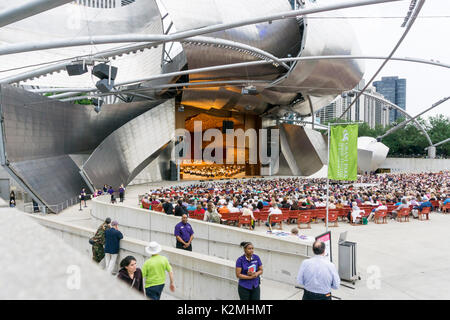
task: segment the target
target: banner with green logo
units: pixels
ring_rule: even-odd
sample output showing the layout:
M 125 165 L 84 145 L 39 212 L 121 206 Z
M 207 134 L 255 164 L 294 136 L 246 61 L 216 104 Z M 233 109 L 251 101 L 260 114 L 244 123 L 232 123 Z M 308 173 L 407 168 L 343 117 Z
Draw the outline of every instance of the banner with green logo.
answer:
M 358 126 L 357 124 L 352 124 L 350 125 L 341 125 L 331 126 L 329 154 L 328 175 L 328 179 L 338 180 L 357 181 L 357 148 Z

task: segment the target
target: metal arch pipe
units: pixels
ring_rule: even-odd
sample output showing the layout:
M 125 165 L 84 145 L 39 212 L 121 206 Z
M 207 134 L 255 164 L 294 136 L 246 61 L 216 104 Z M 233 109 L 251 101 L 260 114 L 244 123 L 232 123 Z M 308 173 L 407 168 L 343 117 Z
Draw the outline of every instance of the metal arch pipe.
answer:
M 312 129 L 314 129 L 314 111 L 312 102 L 310 96 L 308 95 L 307 97 L 311 112 L 312 120 Z
M 2 27 L 40 13 L 54 8 L 68 3 L 74 0 L 34 0 L 25 4 L 10 8 L 0 12 L 0 27 Z
M 387 58 L 383 62 L 375 73 L 360 92 L 351 103 L 342 113 L 337 119 L 341 119 L 344 115 L 356 102 L 359 98 L 372 83 L 376 77 L 381 71 L 394 54 L 409 32 L 417 17 L 424 4 L 425 0 L 419 0 L 419 3 L 415 7 L 415 9 L 411 17 L 408 21 L 407 26 L 404 32 L 399 40 Z
M 318 8 L 295 10 L 259 18 L 249 19 L 232 23 L 216 25 L 183 32 L 175 33 L 166 37 L 166 41 L 172 41 L 179 39 L 233 28 L 257 23 L 296 17 L 298 16 L 347 8 L 377 4 L 390 2 L 403 1 L 401 0 L 371 0 L 367 1 L 349 2 L 339 4 L 317 7 Z M 0 80 L 0 83 L 11 83 L 25 80 L 29 77 L 35 77 L 47 73 L 51 73 L 62 69 L 71 62 L 67 62 L 32 71 Z M 143 45 L 137 45 L 123 49 L 117 49 L 108 53 L 101 53 L 94 55 L 94 58 L 107 58 L 122 54 L 136 50 L 140 50 L 152 45 L 152 43 Z
M 382 139 L 392 133 L 405 126 L 410 122 L 416 119 L 425 113 L 438 106 L 448 100 L 450 97 L 446 97 L 433 104 L 431 107 L 423 111 L 412 118 L 408 120 L 406 120 L 394 127 L 390 129 L 384 134 L 381 136 L 377 137 L 377 139 Z
M 179 76 L 188 74 L 214 71 L 235 68 L 266 64 L 272 63 L 267 61 L 253 61 L 251 62 L 246 62 L 214 66 L 161 74 L 145 78 L 132 80 L 131 82 L 124 82 L 117 85 L 124 85 L 148 81 L 162 78 Z M 278 60 L 285 62 L 309 60 L 322 60 L 345 59 L 377 59 L 383 60 L 387 57 L 379 56 L 362 56 L 340 55 L 334 56 L 314 56 L 290 58 L 282 58 Z M 5 78 L 0 80 L 0 84 L 5 83 L 10 83 L 24 80 L 49 73 L 47 66 L 46 68 L 37 69 L 30 72 L 21 74 L 19 78 L 16 76 Z M 424 59 L 405 57 L 392 57 L 391 60 L 408 62 L 419 63 L 437 66 L 445 68 L 450 68 L 450 64 L 443 63 Z M 58 92 L 76 91 L 81 92 L 87 92 L 97 90 L 94 88 L 52 88 L 50 89 L 33 89 L 28 91 L 35 93 Z M 64 68 L 66 64 L 71 64 L 71 60 L 58 66 L 58 70 Z M 52 68 L 51 67 L 51 72 L 58 71 Z M 42 70 L 42 72 L 37 73 L 38 70 Z
M 309 124 L 314 125 L 323 129 L 327 129 L 328 127 L 322 124 L 314 123 L 310 121 L 299 120 L 295 120 L 282 118 L 280 120 L 287 122 L 289 121 L 304 124 Z M 314 129 L 314 127 L 311 128 Z
M 168 35 L 133 35 L 81 37 L 74 39 L 65 39 L 43 43 L 37 42 L 24 44 L 12 45 L 0 50 L 0 55 L 40 50 L 84 45 L 88 45 L 129 42 L 146 42 L 151 41 L 155 46 L 163 43 L 183 40 L 205 34 L 258 23 L 297 17 L 303 15 L 361 6 L 391 2 L 402 1 L 404 0 L 367 0 L 365 1 L 352 1 L 339 4 L 324 6 L 308 9 L 294 10 L 263 17 L 242 20 L 237 22 L 215 25 L 197 29 L 175 33 Z
M 113 91 L 106 93 L 91 95 L 73 97 L 66 99 L 62 99 L 59 101 L 65 102 L 91 98 L 98 97 L 120 94 L 126 94 L 130 93 L 132 96 L 135 92 L 140 91 L 145 91 L 153 89 L 157 90 L 158 89 L 163 89 L 180 87 L 193 86 L 205 86 L 212 85 L 216 86 L 221 85 L 237 85 L 256 84 L 260 83 L 264 84 L 269 82 L 265 80 L 225 80 L 223 81 L 214 81 L 189 83 L 176 83 L 172 84 L 162 85 L 155 86 L 151 88 L 143 88 L 131 90 L 127 91 L 128 90 L 117 91 Z M 78 93 L 71 92 L 67 94 L 73 95 Z
M 431 146 L 425 148 L 424 150 L 426 150 L 430 148 L 431 147 L 436 147 L 440 145 L 444 144 L 450 141 L 450 138 L 448 138 Z
M 362 92 L 362 95 L 365 95 L 371 97 L 389 105 L 397 110 L 406 116 L 406 117 L 413 118 L 411 115 L 401 108 L 393 103 L 385 99 L 376 96 L 369 93 L 360 91 L 358 90 L 353 90 L 357 92 Z M 417 120 L 418 119 L 413 120 L 416 126 L 424 134 L 428 141 L 430 145 L 431 146 L 432 146 L 432 142 L 428 134 L 425 129 Z
M 140 79 L 136 79 L 126 82 L 118 83 L 115 85 L 126 85 L 170 77 L 173 77 L 195 73 L 207 72 L 235 68 L 266 64 L 272 63 L 267 61 L 253 61 L 251 62 L 246 62 L 214 66 L 161 74 Z M 280 60 L 284 62 L 309 60 L 358 59 L 378 59 L 382 60 L 387 58 L 382 56 L 362 56 L 340 55 L 334 56 L 316 56 L 287 58 L 281 58 Z M 391 60 L 427 64 L 446 68 L 450 68 L 450 64 L 416 58 L 402 57 L 392 57 Z M 93 88 L 62 88 L 40 89 L 33 89 L 28 91 L 35 93 L 58 92 L 65 92 L 69 91 L 86 92 L 96 91 L 96 88 L 92 87 Z M 26 74 L 22 74 L 21 78 L 17 78 L 17 76 L 11 76 L 16 79 L 11 80 L 11 77 L 0 80 L 0 83 L 8 83 L 22 81 L 31 77 L 42 75 L 47 73 L 47 68 L 42 68 L 44 69 L 41 74 L 36 74 L 36 70 L 30 72 L 30 77 Z M 63 68 L 66 64 L 70 64 L 72 62 L 67 62 L 59 68 Z
M 171 36 L 163 35 L 153 35 L 131 34 L 127 34 L 125 35 L 95 36 L 91 37 L 81 37 L 74 39 L 67 39 L 45 42 L 41 42 L 23 43 L 6 46 L 0 49 L 0 55 L 4 55 L 36 51 L 50 49 L 72 47 L 86 45 L 93 45 L 117 43 L 140 42 L 152 42 L 153 46 L 168 42 L 167 38 Z M 289 70 L 289 66 L 282 62 L 275 56 L 265 51 L 255 47 L 230 40 L 198 36 L 184 39 L 180 39 L 177 41 L 184 43 L 201 43 L 227 46 L 246 50 L 255 53 L 281 65 L 282 65 Z
M 258 65 L 272 63 L 265 61 L 255 61 L 251 62 L 247 62 L 200 68 L 174 72 L 156 75 L 154 76 L 118 83 L 116 83 L 116 86 L 121 86 L 139 83 L 159 79 L 170 77 L 175 77 L 189 74 L 236 68 L 248 66 Z M 286 62 L 306 60 L 341 59 L 385 59 L 385 57 L 375 56 L 362 56 L 341 55 L 337 56 L 315 56 L 291 58 L 283 58 L 279 60 Z M 70 95 L 53 96 L 49 97 L 51 99 L 67 97 L 83 92 L 90 92 L 97 91 L 97 88 L 93 87 L 91 88 L 64 88 L 38 89 L 30 90 L 28 91 L 36 93 L 57 92 L 77 91 L 75 92 L 70 92 Z M 390 59 L 393 60 L 428 64 L 446 68 L 450 68 L 450 65 L 438 62 L 415 58 L 405 58 L 399 57 Z M 0 84 L 4 82 L 4 80 L 0 80 Z

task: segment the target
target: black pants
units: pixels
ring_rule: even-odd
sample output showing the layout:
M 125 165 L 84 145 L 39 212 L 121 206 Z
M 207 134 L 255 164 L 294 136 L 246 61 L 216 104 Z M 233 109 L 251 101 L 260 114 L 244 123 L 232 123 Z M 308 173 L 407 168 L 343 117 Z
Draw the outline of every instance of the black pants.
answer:
M 181 242 L 177 241 L 176 246 L 176 248 L 185 250 L 190 251 L 192 251 L 192 244 L 191 244 L 186 248 L 184 248 L 183 244 Z
M 260 286 L 257 287 L 250 290 L 239 285 L 238 288 L 238 293 L 241 301 L 242 300 L 260 300 Z
M 124 194 L 123 193 L 119 193 L 120 202 L 123 202 L 124 198 Z
M 304 289 L 304 294 L 302 300 L 332 300 L 331 293 L 325 294 L 320 294 L 308 291 Z

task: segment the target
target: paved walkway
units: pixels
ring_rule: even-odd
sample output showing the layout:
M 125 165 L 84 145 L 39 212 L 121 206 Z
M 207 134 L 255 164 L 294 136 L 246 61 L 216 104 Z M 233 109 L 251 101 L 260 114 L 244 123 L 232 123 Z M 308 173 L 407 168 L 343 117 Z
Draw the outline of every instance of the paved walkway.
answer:
M 450 282 L 450 240 L 450 215 L 433 212 L 428 221 L 420 221 L 411 218 L 409 222 L 400 222 L 389 220 L 387 224 L 376 224 L 370 221 L 368 225 L 354 226 L 344 222 L 340 222 L 338 227 L 329 227 L 332 234 L 332 250 L 333 262 L 338 266 L 338 239 L 341 232 L 348 231 L 347 241 L 353 241 L 357 243 L 357 270 L 362 279 L 354 285 L 345 281 L 341 283 L 354 289 L 343 286 L 338 290 L 333 292 L 334 295 L 343 299 L 450 299 L 450 292 L 447 287 Z M 89 207 L 79 211 L 79 207 L 72 207 L 57 215 L 50 215 L 51 218 L 93 228 L 98 227 L 90 220 Z M 132 186 L 127 188 L 125 204 L 138 207 L 137 195 L 145 193 L 151 187 L 158 187 L 162 185 L 170 185 L 174 182 L 164 182 L 159 184 Z M 271 296 L 281 296 L 285 299 L 299 299 L 302 291 L 279 284 L 279 291 L 271 289 L 277 287 L 277 283 L 270 283 Z M 324 223 L 311 224 L 311 229 L 301 229 L 300 233 L 309 236 L 316 236 L 326 231 Z M 267 227 L 261 226 L 256 228 L 255 232 L 267 233 Z M 289 231 L 297 225 L 283 225 L 283 231 Z M 256 254 L 258 249 L 258 244 L 254 243 Z M 263 291 L 262 297 L 268 297 Z

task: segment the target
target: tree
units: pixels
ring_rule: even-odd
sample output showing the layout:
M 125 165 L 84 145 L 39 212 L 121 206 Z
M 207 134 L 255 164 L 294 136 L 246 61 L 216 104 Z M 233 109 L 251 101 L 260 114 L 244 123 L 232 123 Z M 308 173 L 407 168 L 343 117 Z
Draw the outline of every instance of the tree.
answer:
M 433 143 L 437 143 L 449 138 L 450 138 L 450 117 L 440 114 L 435 116 L 428 119 L 427 131 Z M 450 155 L 450 142 L 437 146 L 436 151 L 436 155 L 441 155 L 447 157 Z

